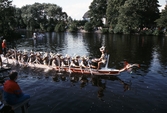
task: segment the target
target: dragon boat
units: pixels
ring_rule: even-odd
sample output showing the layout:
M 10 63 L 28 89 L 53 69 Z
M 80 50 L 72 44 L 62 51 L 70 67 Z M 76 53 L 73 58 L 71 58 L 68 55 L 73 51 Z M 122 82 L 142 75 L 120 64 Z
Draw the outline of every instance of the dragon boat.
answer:
M 80 74 L 98 75 L 118 75 L 122 72 L 132 68 L 135 67 L 139 67 L 139 64 L 129 64 L 129 63 L 125 61 L 124 66 L 122 69 L 118 69 L 108 68 L 109 56 L 108 54 L 107 59 L 107 61 L 104 67 L 102 67 L 99 69 L 98 70 L 91 67 L 91 64 L 89 63 L 90 59 L 88 62 L 88 66 L 87 67 L 83 67 L 79 65 L 78 67 L 72 66 L 72 64 L 70 62 L 73 60 L 69 57 L 65 59 L 68 59 L 68 63 L 65 65 L 62 64 L 62 59 L 66 58 L 65 57 L 61 58 L 63 57 L 59 54 L 53 54 L 51 56 L 51 53 L 46 55 L 46 54 L 41 55 L 42 57 L 42 63 L 41 60 L 39 58 L 39 52 L 38 54 L 33 52 L 33 55 L 32 54 L 32 52 L 30 53 L 24 52 L 22 53 L 15 50 L 11 50 L 14 51 L 8 55 L 7 54 L 5 58 L 2 54 L 1 56 L 3 63 L 10 64 L 18 64 L 21 66 L 35 67 L 37 68 L 50 69 L 54 70 L 57 72 L 67 72 L 71 74 L 73 73 Z M 33 56 L 34 56 L 34 60 L 32 60 L 32 56 Z M 26 59 L 25 57 L 26 55 Z

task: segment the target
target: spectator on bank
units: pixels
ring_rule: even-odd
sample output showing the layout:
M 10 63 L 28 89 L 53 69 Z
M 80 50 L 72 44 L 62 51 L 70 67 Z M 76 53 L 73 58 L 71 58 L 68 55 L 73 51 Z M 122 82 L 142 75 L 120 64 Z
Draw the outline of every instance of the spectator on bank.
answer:
M 7 49 L 6 41 L 7 40 L 3 39 L 2 44 L 2 52 L 5 57 L 6 54 L 6 50 L 7 52 L 6 48 Z
M 0 113 L 15 113 L 11 106 L 9 105 L 4 104 L 3 99 L 3 83 L 0 82 Z
M 4 98 L 7 103 L 11 105 L 13 105 L 23 102 L 25 100 L 30 98 L 30 95 L 24 94 L 21 89 L 19 85 L 18 85 L 16 81 L 18 77 L 18 73 L 16 71 L 12 71 L 9 75 L 10 80 L 7 80 L 4 84 L 4 89 L 3 87 L 4 93 Z
M 37 40 L 37 33 L 35 31 L 33 34 L 33 40 L 34 46 L 36 46 Z

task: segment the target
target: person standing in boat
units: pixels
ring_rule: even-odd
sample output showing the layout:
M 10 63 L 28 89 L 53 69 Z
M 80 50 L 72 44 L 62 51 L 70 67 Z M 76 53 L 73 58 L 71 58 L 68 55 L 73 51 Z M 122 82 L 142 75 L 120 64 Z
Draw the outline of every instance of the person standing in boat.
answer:
M 36 46 L 37 37 L 37 33 L 35 31 L 33 34 L 33 38 L 34 46 Z
M 105 47 L 103 46 L 100 48 L 99 48 L 101 52 L 101 57 L 99 58 L 93 59 L 92 63 L 93 62 L 96 62 L 97 64 L 97 69 L 98 71 L 101 67 L 101 65 L 106 63 L 106 58 L 105 51 Z

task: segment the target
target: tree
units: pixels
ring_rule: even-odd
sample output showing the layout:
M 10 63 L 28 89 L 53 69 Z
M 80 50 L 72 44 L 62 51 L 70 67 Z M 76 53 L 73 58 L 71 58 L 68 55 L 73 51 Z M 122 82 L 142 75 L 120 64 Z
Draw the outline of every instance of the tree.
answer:
M 54 30 L 56 31 L 54 32 L 64 32 L 66 29 L 66 25 L 64 21 L 61 21 L 56 25 Z
M 15 9 L 12 5 L 12 1 L 8 0 L 0 0 L 0 35 L 3 35 L 4 37 L 9 38 L 11 36 L 13 29 L 14 31 L 15 23 L 16 23 L 15 20 L 14 15 Z
M 164 27 L 165 28 L 166 27 L 167 29 L 167 4 L 164 9 L 162 11 L 160 15 L 160 18 L 155 21 L 159 27 Z
M 125 4 L 121 6 L 119 10 L 119 16 L 117 17 L 118 23 L 119 24 L 116 24 L 115 32 L 117 33 L 117 32 L 121 33 L 122 32 L 125 34 L 131 34 L 129 33 L 133 30 L 135 30 L 140 26 L 141 18 L 142 14 L 141 16 L 138 12 L 139 12 L 138 6 L 139 8 L 138 3 L 138 1 L 136 0 L 128 0 L 124 3 Z M 120 31 L 118 30 L 119 28 L 120 30 Z
M 84 27 L 85 31 L 86 31 L 90 32 L 93 31 L 92 23 L 90 22 L 86 22 Z
M 138 14 L 140 14 L 142 18 L 141 18 L 142 20 L 141 25 L 145 25 L 141 27 L 146 27 L 150 28 L 154 26 L 155 27 L 156 25 L 155 20 L 159 18 L 159 11 L 158 7 L 160 7 L 158 0 L 146 0 L 142 1 L 138 0 L 139 4 L 140 13 Z
M 60 22 L 63 20 L 63 21 L 67 21 L 68 16 L 66 12 L 62 12 L 62 8 L 58 6 L 55 4 L 50 4 L 42 3 L 44 4 L 36 3 L 32 5 L 27 5 L 22 7 L 21 9 L 22 13 L 22 17 L 24 21 L 24 22 L 26 25 L 28 30 L 32 30 L 39 29 L 50 31 L 54 31 L 54 27 Z
M 106 12 L 106 16 L 108 24 L 109 26 L 110 24 L 110 27 L 114 28 L 118 22 L 119 11 L 121 6 L 124 5 L 124 4 L 126 0 L 108 0 Z
M 116 32 L 120 33 L 122 32 L 126 34 L 132 33 L 130 32 L 139 28 L 141 28 L 142 29 L 144 27 L 151 28 L 155 26 L 155 21 L 158 17 L 159 19 L 159 11 L 158 6 L 159 8 L 158 0 L 121 0 L 123 1 L 118 3 L 119 0 L 109 0 L 110 5 L 108 6 L 107 15 L 108 20 L 110 24 Z M 112 12 L 110 16 L 110 11 Z
M 72 32 L 77 32 L 78 31 L 77 24 L 77 23 L 73 21 L 70 25 L 69 27 L 69 31 Z
M 105 18 L 106 16 L 107 2 L 107 0 L 93 0 L 93 1 L 89 7 L 89 14 L 91 23 L 95 26 L 94 27 L 102 26 L 103 25 L 102 18 Z

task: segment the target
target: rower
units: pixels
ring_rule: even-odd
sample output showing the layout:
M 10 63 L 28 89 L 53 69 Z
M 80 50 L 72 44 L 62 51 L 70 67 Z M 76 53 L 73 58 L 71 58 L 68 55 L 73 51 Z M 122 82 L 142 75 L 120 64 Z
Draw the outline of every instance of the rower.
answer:
M 16 58 L 18 61 L 19 62 L 21 63 L 22 62 L 21 59 L 22 55 L 22 51 L 18 50 L 16 56 L 18 57 Z
M 70 63 L 70 56 L 66 54 L 66 56 L 64 58 L 62 55 L 61 60 L 61 66 L 66 67 L 68 67 Z
M 63 56 L 59 53 L 55 54 L 52 56 L 51 62 L 51 66 L 55 68 L 55 70 L 59 70 L 60 72 L 61 65 L 61 61 L 60 57 Z
M 79 64 L 79 60 L 80 56 L 76 55 L 78 56 L 73 57 L 71 61 L 71 65 L 72 67 L 76 67 L 79 68 L 80 67 Z
M 58 56 L 54 55 L 53 55 L 51 59 L 51 66 L 58 66 L 58 62 L 56 57 Z
M 48 65 L 49 59 L 49 54 L 48 53 L 44 53 L 43 58 L 42 60 L 44 65 Z
M 81 68 L 89 68 L 88 63 L 88 62 L 85 57 L 82 57 L 81 59 L 81 63 L 80 64 Z
M 37 52 L 36 55 L 36 63 L 41 64 L 42 64 L 42 56 L 40 52 Z
M 35 54 L 31 49 L 29 57 L 29 63 L 34 63 L 35 59 L 36 59 Z
M 23 54 L 22 55 L 22 62 L 25 66 L 27 64 L 28 58 L 28 52 L 24 50 Z

